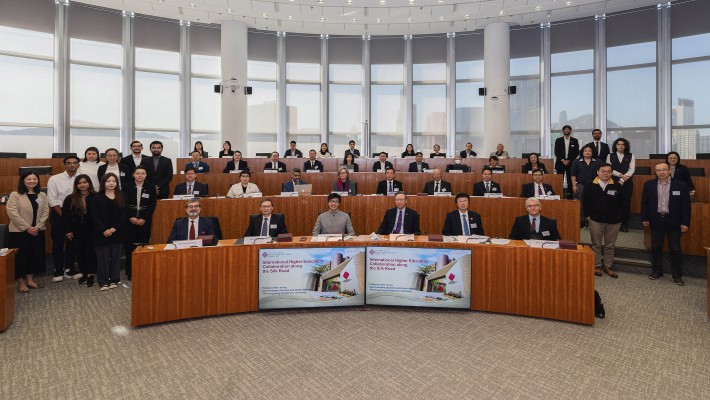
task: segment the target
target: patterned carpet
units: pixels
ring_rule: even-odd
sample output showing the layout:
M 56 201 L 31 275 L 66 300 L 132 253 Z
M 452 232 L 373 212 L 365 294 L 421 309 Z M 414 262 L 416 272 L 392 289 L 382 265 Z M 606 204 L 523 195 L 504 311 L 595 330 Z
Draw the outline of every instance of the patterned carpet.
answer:
M 597 277 L 597 287 L 607 307 L 607 317 L 591 327 L 531 318 L 486 313 L 384 308 L 282 311 L 208 318 L 130 329 L 130 284 L 107 292 L 79 287 L 74 281 L 55 284 L 28 294 L 18 294 L 16 321 L 0 338 L 2 354 L 0 399 L 323 399 L 344 398 L 367 399 L 710 399 L 710 328 L 706 314 L 706 280 L 687 277 L 685 287 L 674 286 L 669 278 L 653 282 L 641 274 L 620 273 L 620 278 Z

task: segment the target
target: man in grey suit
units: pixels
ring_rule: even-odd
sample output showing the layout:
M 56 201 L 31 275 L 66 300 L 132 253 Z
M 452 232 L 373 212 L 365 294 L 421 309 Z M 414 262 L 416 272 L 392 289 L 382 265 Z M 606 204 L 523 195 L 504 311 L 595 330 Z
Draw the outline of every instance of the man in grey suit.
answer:
M 320 234 L 341 234 L 345 233 L 351 236 L 356 235 L 352 225 L 350 217 L 347 213 L 340 211 L 339 208 L 341 201 L 341 196 L 336 193 L 331 193 L 328 197 L 328 202 L 329 210 L 320 214 L 318 217 L 311 235 L 316 236 Z

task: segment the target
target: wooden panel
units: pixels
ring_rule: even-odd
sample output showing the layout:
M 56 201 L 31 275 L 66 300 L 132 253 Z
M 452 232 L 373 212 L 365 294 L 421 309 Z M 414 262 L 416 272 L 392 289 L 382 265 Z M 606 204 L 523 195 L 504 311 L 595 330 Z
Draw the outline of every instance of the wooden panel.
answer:
M 707 312 L 709 319 L 710 317 L 710 279 L 707 279 L 707 290 L 706 288 L 707 296 Z M 707 276 L 710 277 L 710 248 L 706 248 L 705 251 L 706 249 Z
M 12 248 L 6 255 L 0 257 L 0 279 L 3 279 L 0 283 L 0 332 L 4 332 L 12 322 L 14 318 L 15 308 L 15 260 L 16 250 Z
M 30 158 L 26 159 L 16 158 L 0 158 L 0 176 L 19 176 L 19 168 L 27 166 L 51 166 L 53 174 L 55 174 L 64 171 L 63 160 L 60 158 Z

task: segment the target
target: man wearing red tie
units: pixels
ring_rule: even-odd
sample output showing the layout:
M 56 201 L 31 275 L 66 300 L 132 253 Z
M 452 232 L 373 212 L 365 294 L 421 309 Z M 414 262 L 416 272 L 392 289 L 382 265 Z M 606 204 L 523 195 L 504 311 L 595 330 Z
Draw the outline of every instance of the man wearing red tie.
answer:
M 395 207 L 387 210 L 385 214 L 382 222 L 376 234 L 416 234 L 420 233 L 419 224 L 419 214 L 414 210 L 406 207 L 407 205 L 407 195 L 399 191 L 395 196 Z
M 200 236 L 215 235 L 214 226 L 211 220 L 207 218 L 200 218 L 201 207 L 199 199 L 191 199 L 186 202 L 185 210 L 186 208 L 187 217 L 176 220 L 173 226 L 170 234 L 167 240 L 167 243 L 171 243 L 176 240 L 193 240 Z
M 548 218 L 541 215 L 542 205 L 539 199 L 531 197 L 526 200 L 525 204 L 527 215 L 520 216 L 516 218 L 509 234 L 509 239 L 514 240 L 524 240 L 533 239 L 550 240 L 554 241 L 560 239 L 555 219 Z

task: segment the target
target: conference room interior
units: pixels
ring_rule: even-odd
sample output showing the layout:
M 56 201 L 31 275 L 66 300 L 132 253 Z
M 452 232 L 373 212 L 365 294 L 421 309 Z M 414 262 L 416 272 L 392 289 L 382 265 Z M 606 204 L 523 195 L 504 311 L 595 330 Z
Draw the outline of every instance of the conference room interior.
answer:
M 406 172 L 411 160 L 398 157 L 408 144 L 425 154 L 424 161 L 444 170 L 469 141 L 479 157 L 462 161 L 472 173 L 443 173 L 455 190 L 470 193 L 496 144 L 502 142 L 512 158 L 500 160 L 507 172 L 493 175 L 507 197 L 519 197 L 520 185 L 532 179 L 521 171 L 528 153 L 539 153 L 549 172 L 554 170 L 553 145 L 568 124 L 581 145 L 592 141 L 591 130 L 601 128 L 604 142 L 627 138 L 637 166 L 629 232 L 618 235 L 615 266 L 621 278 L 597 277 L 592 280 L 607 309 L 606 317 L 588 325 L 486 311 L 461 311 L 374 306 L 239 313 L 132 327 L 133 282 L 123 279 L 117 290 L 104 293 L 68 282 L 50 283 L 53 267 L 48 253 L 46 274 L 37 277 L 46 287 L 14 296 L 14 322 L 0 335 L 10 368 L 4 369 L 0 397 L 149 398 L 326 398 L 332 393 L 372 398 L 425 398 L 424 377 L 451 382 L 440 394 L 470 398 L 594 398 L 709 398 L 707 315 L 707 238 L 704 227 L 710 212 L 710 144 L 710 86 L 704 76 L 710 65 L 710 29 L 701 17 L 710 11 L 708 1 L 680 1 L 581 16 L 544 23 L 510 23 L 510 55 L 509 136 L 485 131 L 486 97 L 478 94 L 484 87 L 484 24 L 465 31 L 394 35 L 348 35 L 274 31 L 262 22 L 247 25 L 246 77 L 223 76 L 221 26 L 115 9 L 99 1 L 2 0 L 0 12 L 0 153 L 18 153 L 26 158 L 0 158 L 0 194 L 16 190 L 20 167 L 50 167 L 51 175 L 64 171 L 59 154 L 83 154 L 87 147 L 116 148 L 128 157 L 132 140 L 142 141 L 147 156 L 150 141 L 161 141 L 175 171 L 169 191 L 184 180 L 182 172 L 196 141 L 203 143 L 211 173 L 197 175 L 197 181 L 209 183 L 210 195 L 224 196 L 240 174 L 221 173 L 228 159 L 215 158 L 225 140 L 241 151 L 263 196 L 274 199 L 275 212 L 287 211 L 286 222 L 294 237 L 309 234 L 318 213 L 327 210 L 326 199 L 351 139 L 364 156 L 356 160 L 363 172 L 351 173 L 361 196 L 343 199 L 343 210 L 351 213 L 357 234 L 370 235 L 379 214 L 394 206 L 393 197 L 368 198 L 385 174 L 370 172 L 377 153 L 386 152 L 414 207 L 427 211 L 424 234 L 436 234 L 455 201 L 421 197 L 422 188 L 432 175 Z M 680 153 L 683 164 L 695 169 L 691 229 L 682 240 L 686 286 L 650 281 L 650 238 L 639 217 L 642 184 L 655 178 L 653 167 L 669 150 Z M 300 200 L 280 196 L 289 173 L 262 173 L 272 150 L 283 154 L 293 139 L 304 155 L 326 142 L 334 158 L 324 160 L 321 174 L 302 173 L 301 179 L 313 184 L 313 195 Z M 203 199 L 203 215 L 219 215 L 224 240 L 240 239 L 251 214 L 258 214 L 258 199 Z M 506 237 L 514 218 L 525 213 L 524 199 L 472 199 L 470 209 L 488 216 L 483 222 L 494 237 Z M 590 246 L 591 237 L 569 210 L 580 202 L 566 199 L 543 201 L 542 215 L 557 217 L 563 238 Z M 163 244 L 174 220 L 185 215 L 180 200 L 160 200 L 150 243 Z M 322 356 L 322 336 L 358 343 L 335 353 L 350 364 L 335 371 Z M 461 369 L 440 371 L 439 354 L 412 349 L 430 347 L 432 334 L 459 353 L 448 355 Z M 237 127 L 230 125 L 227 96 L 239 96 L 244 118 Z M 105 386 L 95 383 L 71 387 L 48 374 L 69 382 L 75 375 L 117 383 Z M 335 389 L 313 377 L 331 374 L 335 379 L 354 378 Z M 544 180 L 563 193 L 563 176 L 551 173 Z M 282 158 L 289 170 L 303 167 L 304 159 Z M 428 326 L 449 326 L 453 336 L 441 337 Z M 427 159 L 436 144 L 447 158 Z M 7 277 L 5 292 L 17 289 Z M 42 174 L 40 184 L 45 188 L 49 175 Z M 276 354 L 291 354 L 285 363 Z M 2 203 L 2 224 L 8 219 Z

